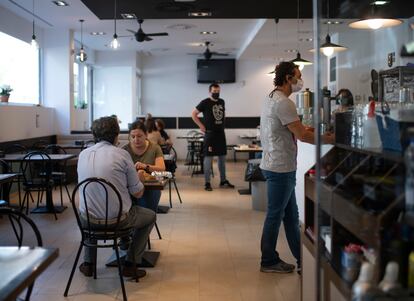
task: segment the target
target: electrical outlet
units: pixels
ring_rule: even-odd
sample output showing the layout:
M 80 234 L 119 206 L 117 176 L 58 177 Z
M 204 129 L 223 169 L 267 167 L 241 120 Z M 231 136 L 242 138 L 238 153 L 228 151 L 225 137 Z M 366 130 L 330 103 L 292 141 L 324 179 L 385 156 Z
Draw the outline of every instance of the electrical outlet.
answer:
M 392 67 L 392 66 L 395 61 L 395 52 L 390 52 L 392 53 L 388 53 L 387 58 L 388 67 Z

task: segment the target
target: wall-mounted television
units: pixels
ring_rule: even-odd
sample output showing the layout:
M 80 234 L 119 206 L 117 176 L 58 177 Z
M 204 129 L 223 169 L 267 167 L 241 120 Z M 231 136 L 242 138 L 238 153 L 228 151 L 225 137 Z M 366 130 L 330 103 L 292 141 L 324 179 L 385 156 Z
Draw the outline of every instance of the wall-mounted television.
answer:
M 235 59 L 208 59 L 210 60 L 199 59 L 197 62 L 197 83 L 234 83 L 236 80 Z

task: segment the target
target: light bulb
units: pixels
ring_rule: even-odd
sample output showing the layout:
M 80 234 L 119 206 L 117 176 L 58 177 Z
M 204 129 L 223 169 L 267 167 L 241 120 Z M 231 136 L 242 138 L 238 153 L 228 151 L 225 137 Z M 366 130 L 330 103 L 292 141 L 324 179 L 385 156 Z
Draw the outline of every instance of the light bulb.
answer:
M 332 47 L 323 47 L 322 50 L 323 54 L 328 57 L 332 55 L 334 52 L 334 48 Z
M 383 25 L 383 23 L 381 19 L 369 19 L 366 21 L 369 27 L 374 30 L 381 28 Z
M 295 64 L 297 65 L 299 70 L 302 71 L 304 69 L 305 65 L 303 64 Z
M 82 46 L 78 55 L 78 57 L 80 62 L 85 62 L 87 59 L 87 55 L 84 49 L 83 48 Z
M 118 36 L 114 35 L 114 39 L 112 40 L 110 45 L 111 47 L 111 48 L 115 49 L 119 48 L 120 45 L 117 39 L 117 37 Z
M 33 35 L 32 36 L 31 44 L 32 48 L 37 49 L 39 48 L 39 44 L 37 42 L 36 37 L 37 36 Z

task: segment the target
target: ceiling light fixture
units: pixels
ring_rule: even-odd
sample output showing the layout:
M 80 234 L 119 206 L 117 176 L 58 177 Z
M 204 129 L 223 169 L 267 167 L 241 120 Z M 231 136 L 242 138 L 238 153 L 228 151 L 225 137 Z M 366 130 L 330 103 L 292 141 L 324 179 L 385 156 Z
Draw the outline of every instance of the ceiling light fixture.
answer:
M 114 32 L 113 39 L 110 44 L 111 46 L 111 48 L 115 49 L 115 50 L 119 48 L 120 45 L 118 41 L 118 37 L 116 32 L 116 28 L 117 12 L 117 0 L 114 0 Z
M 82 19 L 78 21 L 81 23 L 81 46 L 80 51 L 77 56 L 78 60 L 81 62 L 85 62 L 87 60 L 87 56 L 83 46 L 83 24 L 84 20 Z
M 312 62 L 309 61 L 302 58 L 299 50 L 299 32 L 300 26 L 299 22 L 300 14 L 300 0 L 297 0 L 297 54 L 296 58 L 290 61 L 299 67 L 299 70 L 303 70 L 304 66 L 308 65 L 312 65 Z
M 217 32 L 213 31 L 204 31 L 200 32 L 200 34 L 205 35 L 210 35 L 217 34 Z
M 188 15 L 190 17 L 208 17 L 212 15 L 212 13 L 210 12 L 189 12 Z
M 121 18 L 128 19 L 137 19 L 136 15 L 132 13 L 124 13 L 120 15 L 123 17 Z
M 31 46 L 36 49 L 39 48 L 38 41 L 37 43 L 35 32 L 35 22 L 34 5 L 34 0 L 32 0 L 32 14 L 33 18 L 32 25 L 32 33 Z
M 99 36 L 106 35 L 106 33 L 104 32 L 90 32 L 90 35 L 95 36 Z
M 343 24 L 343 21 L 339 21 L 327 20 L 328 21 L 324 21 L 323 23 L 329 25 L 338 25 Z
M 370 4 L 373 5 L 380 5 L 378 6 L 384 5 L 389 3 L 389 1 L 380 0 L 382 1 L 377 0 L 379 1 L 374 1 Z
M 52 1 L 54 4 L 60 7 L 70 6 L 69 5 L 67 2 L 63 1 Z
M 391 18 L 385 18 L 378 13 L 377 8 L 381 6 L 385 5 L 389 3 L 388 1 L 375 1 L 371 3 L 371 10 L 370 15 L 363 19 L 358 20 L 350 23 L 349 27 L 356 29 L 370 29 L 375 30 L 381 28 L 397 26 L 403 23 L 403 21 L 399 19 Z
M 275 28 L 276 26 L 275 33 L 275 41 L 274 45 L 275 49 L 274 51 L 276 55 L 277 49 L 278 33 L 278 28 L 279 18 L 275 18 L 274 21 L 276 25 Z M 268 76 L 273 76 L 275 73 L 276 72 L 276 68 L 270 72 L 267 73 Z
M 336 44 L 331 42 L 330 29 L 329 24 L 333 24 L 328 21 L 326 22 L 327 26 L 327 34 L 325 38 L 325 43 L 323 43 L 320 47 L 320 51 L 327 57 L 331 57 L 334 53 L 344 51 L 348 48 L 338 44 Z M 327 17 L 329 20 L 330 14 L 329 5 L 330 0 L 328 0 L 327 3 Z M 312 49 L 311 51 L 312 53 L 316 50 Z

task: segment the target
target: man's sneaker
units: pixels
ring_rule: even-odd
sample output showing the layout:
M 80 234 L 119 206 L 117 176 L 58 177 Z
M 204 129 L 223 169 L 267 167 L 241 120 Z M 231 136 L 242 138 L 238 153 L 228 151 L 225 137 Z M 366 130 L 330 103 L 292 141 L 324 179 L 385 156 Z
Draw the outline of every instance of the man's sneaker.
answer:
M 138 276 L 136 277 L 141 278 L 145 276 L 146 276 L 146 271 L 141 269 L 139 269 L 133 266 L 124 266 L 122 270 L 122 275 L 125 277 L 133 277 Z
M 79 267 L 80 272 L 86 277 L 92 277 L 93 275 L 93 264 L 91 263 L 83 262 Z
M 294 271 L 295 270 L 295 266 L 291 264 L 289 264 L 281 260 L 281 261 L 276 264 L 267 267 L 261 266 L 260 271 L 266 273 L 290 273 Z
M 213 190 L 210 183 L 208 182 L 206 183 L 205 184 L 205 188 L 203 188 L 207 191 L 212 191 Z
M 226 180 L 222 182 L 220 182 L 220 187 L 223 188 L 227 187 L 228 188 L 232 188 L 236 187 L 227 180 Z

